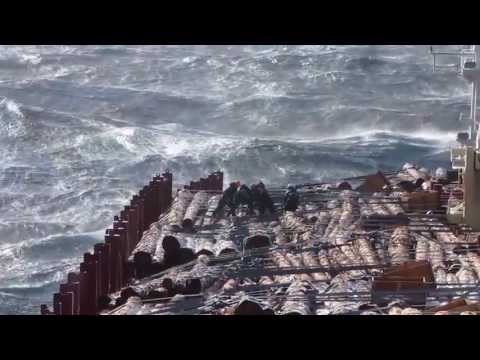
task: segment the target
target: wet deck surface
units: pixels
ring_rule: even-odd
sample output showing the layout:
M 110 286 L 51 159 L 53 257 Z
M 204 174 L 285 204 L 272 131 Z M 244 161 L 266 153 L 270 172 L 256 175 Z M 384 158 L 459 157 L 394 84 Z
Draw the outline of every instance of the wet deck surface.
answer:
M 117 314 L 287 314 L 317 315 L 326 314 L 419 314 L 436 313 L 435 306 L 460 298 L 473 303 L 479 298 L 480 260 L 478 249 L 478 234 L 463 230 L 459 232 L 447 224 L 442 207 L 431 205 L 429 197 L 433 192 L 418 190 L 412 195 L 404 192 L 374 193 L 336 189 L 336 185 L 323 184 L 301 188 L 301 207 L 295 212 L 283 212 L 280 205 L 284 189 L 269 189 L 277 210 L 277 215 L 247 215 L 246 208 L 241 208 L 236 217 L 212 217 L 220 196 L 201 191 L 193 193 L 187 190 L 178 192 L 171 209 L 146 231 L 132 256 L 140 252 L 150 254 L 154 263 L 161 263 L 164 256 L 162 242 L 165 236 L 174 236 L 183 248 L 191 249 L 198 256 L 196 260 L 132 281 L 130 287 L 132 294 L 125 304 L 104 313 Z M 395 291 L 377 291 L 374 284 L 387 270 L 406 263 L 417 263 L 428 262 L 433 278 L 425 280 L 421 289 L 404 287 Z M 413 181 L 417 175 L 413 170 L 387 175 L 391 183 L 407 180 Z M 456 183 L 443 186 L 442 193 L 437 197 L 441 203 L 455 191 Z M 428 195 L 417 202 L 419 193 Z M 378 302 L 379 293 L 384 299 Z M 423 301 L 417 301 L 419 294 Z

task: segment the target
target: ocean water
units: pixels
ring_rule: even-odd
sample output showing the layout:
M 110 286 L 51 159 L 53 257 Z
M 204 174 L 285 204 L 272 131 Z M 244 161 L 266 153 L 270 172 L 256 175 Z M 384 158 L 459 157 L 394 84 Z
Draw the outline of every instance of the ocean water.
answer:
M 466 126 L 458 122 L 458 113 L 468 111 L 468 88 L 464 81 L 453 73 L 433 73 L 427 46 L 0 46 L 0 314 L 36 314 L 41 303 L 50 303 L 52 294 L 68 272 L 76 270 L 83 254 L 102 238 L 104 230 L 133 194 L 156 173 L 168 168 L 174 173 L 176 182 L 182 183 L 220 169 L 225 172 L 226 180 L 263 181 L 267 184 L 301 183 L 364 174 L 380 169 L 393 170 L 408 161 L 429 167 L 448 166 L 448 152 L 457 131 Z

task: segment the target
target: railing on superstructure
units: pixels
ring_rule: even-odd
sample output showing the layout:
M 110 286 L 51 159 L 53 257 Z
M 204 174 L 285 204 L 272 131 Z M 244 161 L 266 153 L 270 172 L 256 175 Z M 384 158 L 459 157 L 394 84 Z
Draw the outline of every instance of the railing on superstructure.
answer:
M 472 83 L 472 91 L 470 105 L 470 114 L 460 113 L 458 121 L 470 123 L 466 132 L 458 134 L 457 140 L 464 145 L 473 145 L 476 139 L 476 135 L 478 128 L 478 114 L 476 108 L 478 85 L 476 81 L 471 81 L 470 77 L 468 73 L 476 66 L 479 50 L 476 45 L 450 45 L 446 46 L 430 46 L 430 52 L 433 57 L 433 71 L 454 72 L 458 75 L 463 77 Z M 444 62 L 439 61 L 444 58 Z

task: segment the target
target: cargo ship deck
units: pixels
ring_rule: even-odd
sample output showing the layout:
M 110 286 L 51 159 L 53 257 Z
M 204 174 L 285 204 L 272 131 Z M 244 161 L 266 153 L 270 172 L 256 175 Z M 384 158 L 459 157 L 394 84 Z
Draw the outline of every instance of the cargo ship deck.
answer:
M 453 52 L 431 48 L 434 71 L 442 67 L 438 59 L 455 56 L 458 60 L 454 68 L 472 87 L 470 115 L 461 114 L 460 118 L 471 122 L 467 132 L 457 133 L 459 146 L 451 149 L 452 171 L 439 172 L 405 164 L 401 170 L 387 173 L 378 173 L 330 183 L 300 185 L 300 207 L 295 211 L 284 211 L 282 204 L 285 187 L 267 187 L 277 210 L 271 215 L 250 214 L 241 207 L 235 217 L 213 216 L 223 192 L 223 172 L 217 172 L 173 190 L 173 174 L 168 172 L 154 177 L 115 218 L 111 228 L 106 230 L 105 242 L 94 245 L 93 251 L 85 254 L 78 272 L 69 274 L 53 298 L 53 309 L 42 304 L 42 313 L 62 315 L 107 314 L 165 315 L 170 314 L 268 314 L 272 315 L 359 314 L 480 314 L 479 290 L 480 268 L 479 218 L 480 206 L 480 135 L 477 117 L 477 97 L 480 80 L 480 45 L 461 47 Z
M 466 226 L 449 224 L 446 219 L 445 206 L 448 201 L 460 201 L 463 195 L 455 172 L 450 172 L 448 178 L 436 179 L 421 169 L 410 166 L 398 172 L 380 173 L 339 182 L 305 185 L 299 190 L 301 199 L 300 206 L 295 212 L 282 211 L 283 188 L 268 188 L 276 208 L 276 214 L 248 215 L 247 208 L 240 208 L 236 216 L 212 216 L 221 197 L 223 174 L 218 172 L 168 194 L 173 176 L 168 173 L 154 179 L 115 219 L 112 229 L 106 231 L 106 243 L 96 245 L 93 254 L 85 254 L 79 273 L 72 273 L 54 296 L 53 311 L 44 305 L 41 312 L 58 314 L 161 315 L 183 314 L 187 315 L 267 314 L 271 315 L 378 314 L 472 314 L 480 311 L 479 299 L 480 260 L 478 234 Z M 174 242 L 195 255 L 191 261 L 175 263 L 166 261 L 164 241 Z M 397 185 L 404 181 L 413 182 L 419 178 L 427 179 L 420 189 L 409 192 Z M 393 191 L 382 191 L 387 183 Z

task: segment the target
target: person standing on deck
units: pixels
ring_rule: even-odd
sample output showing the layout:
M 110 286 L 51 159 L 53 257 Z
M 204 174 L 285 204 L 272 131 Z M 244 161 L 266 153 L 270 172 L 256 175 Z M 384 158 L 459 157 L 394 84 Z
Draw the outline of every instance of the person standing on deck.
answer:
M 251 187 L 251 193 L 252 191 L 254 205 L 258 207 L 260 216 L 264 214 L 267 208 L 271 214 L 275 214 L 274 204 L 267 190 L 266 189 L 264 184 L 261 181 L 257 184 L 253 184 Z
M 253 205 L 253 196 L 252 192 L 248 186 L 244 184 L 240 188 L 236 193 L 234 198 L 235 206 L 237 207 L 240 205 L 248 205 L 249 216 L 254 214 Z
M 299 196 L 294 185 L 290 184 L 287 187 L 287 191 L 284 197 L 283 205 L 284 207 L 284 211 L 290 211 L 294 212 L 297 210 L 299 203 Z
M 236 181 L 238 182 L 232 182 L 229 187 L 225 190 L 216 210 L 215 210 L 213 215 L 216 216 L 223 210 L 225 206 L 228 206 L 229 210 L 229 211 L 226 216 L 233 215 L 231 216 L 236 216 L 235 212 L 236 208 L 235 198 L 236 196 L 237 190 L 240 184 L 240 182 Z

